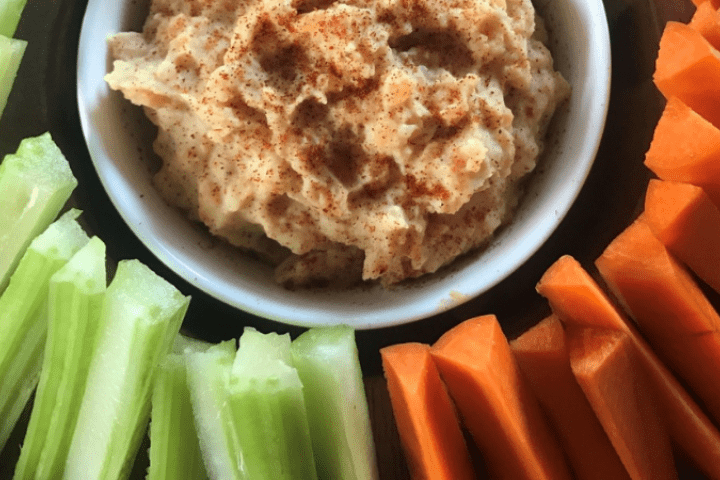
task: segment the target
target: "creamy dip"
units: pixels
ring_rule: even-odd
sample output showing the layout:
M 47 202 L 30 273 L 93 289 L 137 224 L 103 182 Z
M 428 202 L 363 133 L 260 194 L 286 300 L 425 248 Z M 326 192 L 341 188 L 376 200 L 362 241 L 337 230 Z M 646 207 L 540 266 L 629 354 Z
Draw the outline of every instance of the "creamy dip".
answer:
M 569 84 L 554 69 L 542 26 L 530 0 L 153 0 L 142 33 L 120 33 L 109 39 L 114 65 L 107 84 L 144 109 L 159 131 L 153 147 L 163 162 L 153 181 L 166 200 L 207 225 L 212 233 L 275 264 L 277 281 L 294 285 L 378 280 L 387 285 L 436 270 L 462 254 L 483 245 L 511 214 L 521 192 L 519 181 L 535 168 L 547 125 L 556 108 L 569 94 Z

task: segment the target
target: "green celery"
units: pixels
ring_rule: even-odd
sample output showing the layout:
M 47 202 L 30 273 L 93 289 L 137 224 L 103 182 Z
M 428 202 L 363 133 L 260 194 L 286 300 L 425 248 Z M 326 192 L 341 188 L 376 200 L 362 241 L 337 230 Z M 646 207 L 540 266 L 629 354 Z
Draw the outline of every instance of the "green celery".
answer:
M 247 327 L 240 339 L 240 346 L 235 354 L 232 340 L 212 347 L 205 352 L 185 354 L 188 360 L 188 376 L 194 413 L 204 460 L 210 478 L 237 480 L 267 479 L 272 480 L 290 480 L 317 479 L 307 417 L 300 379 L 292 364 L 290 336 L 272 333 L 265 335 Z
M 119 261 L 116 273 L 106 292 L 100 321 L 103 326 L 90 364 L 87 382 L 68 456 L 63 479 L 126 479 L 149 419 L 152 386 L 159 364 L 170 351 L 189 304 L 189 298 L 182 295 L 178 290 L 137 260 Z
M 81 211 L 70 210 L 32 241 L 22 258 L 6 289 L 0 297 L 0 450 L 2 449 L 39 379 L 47 329 L 47 303 L 50 278 L 88 241 L 88 237 L 76 221 Z
M 171 353 L 180 354 L 195 352 L 204 352 L 214 344 L 191 337 L 179 333 L 174 340 Z
M 262 334 L 251 328 L 246 328 L 240 340 L 229 383 L 230 406 L 232 410 L 241 451 L 241 472 L 249 479 L 297 480 L 317 478 L 302 384 L 296 370 L 292 365 L 289 335 Z
M 234 340 L 229 340 L 212 346 L 204 352 L 185 348 L 184 354 L 187 364 L 187 376 L 196 428 L 206 470 L 210 478 L 228 480 L 240 480 L 245 478 L 239 470 L 240 460 L 237 434 L 229 405 L 228 383 L 236 350 Z
M 200 480 L 208 478 L 204 467 L 194 420 L 188 384 L 186 360 L 184 354 L 170 353 L 162 363 L 153 387 L 150 432 L 149 466 L 147 480 Z M 194 345 L 186 347 L 191 351 L 203 351 L 209 348 L 209 343 L 198 348 Z M 185 339 L 179 334 L 178 339 Z
M 27 46 L 27 41 L 23 40 L 10 38 L 7 36 L 0 34 L 0 116 L 2 115 L 17 74 L 20 64 Z M 0 24 L 2 20 L 0 17 Z
M 0 35 L 11 37 L 15 34 L 16 29 L 27 0 L 0 0 Z
M 298 337 L 292 344 L 293 361 L 304 387 L 304 394 L 307 407 L 314 454 L 320 480 L 369 480 L 378 478 L 374 444 L 368 409 L 355 339 L 354 330 L 347 326 L 312 328 Z
M 15 480 L 61 478 L 85 385 L 88 371 L 88 358 L 92 358 L 99 325 L 100 315 L 106 284 L 105 257 L 105 245 L 98 237 L 94 237 L 80 250 L 50 279 L 48 299 L 48 331 L 41 374 L 24 442 L 14 475 Z
M 77 182 L 66 159 L 49 134 L 48 132 L 38 137 L 24 139 L 15 154 L 6 155 L 0 166 L 0 241 L 0 293 L 4 290 L 11 274 L 30 241 L 41 232 L 54 220 L 76 186 Z

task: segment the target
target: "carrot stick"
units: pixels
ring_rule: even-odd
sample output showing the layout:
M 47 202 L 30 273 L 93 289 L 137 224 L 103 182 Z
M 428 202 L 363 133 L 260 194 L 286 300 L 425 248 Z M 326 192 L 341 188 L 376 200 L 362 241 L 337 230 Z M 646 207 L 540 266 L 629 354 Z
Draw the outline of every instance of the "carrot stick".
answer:
M 670 255 L 665 247 L 652 233 L 642 217 L 632 224 L 612 242 L 595 262 L 598 269 L 610 288 L 664 362 L 678 374 L 705 404 L 711 416 L 716 422 L 720 421 L 720 337 L 717 332 L 720 327 L 720 318 L 686 269 Z
M 717 9 L 720 8 L 720 0 L 692 0 L 693 4 L 697 6 L 698 7 L 703 4 L 705 3 L 710 4 L 713 8 Z
M 559 435 L 561 443 L 568 457 L 577 479 L 582 480 L 630 479 L 627 472 L 576 380 L 571 368 L 565 333 L 561 322 L 555 315 L 551 315 L 509 343 L 521 370 L 551 423 Z
M 406 343 L 386 347 L 380 350 L 381 357 L 395 419 L 400 437 L 413 478 L 432 480 L 473 480 L 474 474 L 468 450 L 461 430 L 457 413 L 430 355 L 430 346 L 417 343 Z
M 676 97 L 670 97 L 654 132 L 653 138 L 645 158 L 645 165 L 659 177 L 665 180 L 684 182 L 703 187 L 716 205 L 720 205 L 720 131 Z
M 632 479 L 637 480 L 643 479 L 652 480 L 677 478 L 670 441 L 665 425 L 661 422 L 654 400 L 651 386 L 644 370 L 637 367 L 636 350 L 627 334 L 621 331 L 570 327 L 568 331 L 568 346 L 571 369 Z
M 720 96 L 717 89 L 720 84 L 720 54 L 701 34 L 686 24 L 671 21 L 667 23 L 661 37 L 655 72 L 653 78 L 656 85 L 666 98 L 677 97 L 714 125 L 720 127 Z
M 699 4 L 691 20 L 688 25 L 699 33 L 716 49 L 720 48 L 720 14 L 717 9 L 718 7 L 713 5 L 713 2 L 708 1 L 704 1 Z
M 717 292 L 720 292 L 720 218 L 720 211 L 710 200 L 702 188 L 683 183 L 651 179 L 648 185 L 645 200 L 644 220 L 656 238 L 661 241 L 672 254 L 684 263 Z
M 547 298 L 554 312 L 566 326 L 579 326 L 614 329 L 626 333 L 632 341 L 641 363 L 646 369 L 654 385 L 661 412 L 668 425 L 670 435 L 675 445 L 685 453 L 709 478 L 720 479 L 720 433 L 697 404 L 678 382 L 637 331 L 617 309 L 588 273 L 571 256 L 564 256 L 555 262 L 544 274 L 537 286 L 538 292 Z
M 431 353 L 466 425 L 483 454 L 492 478 L 514 480 L 557 480 L 570 478 L 566 461 L 555 437 L 544 417 L 537 402 L 521 375 L 506 339 L 494 315 L 487 315 L 465 321 L 445 333 L 432 348 Z

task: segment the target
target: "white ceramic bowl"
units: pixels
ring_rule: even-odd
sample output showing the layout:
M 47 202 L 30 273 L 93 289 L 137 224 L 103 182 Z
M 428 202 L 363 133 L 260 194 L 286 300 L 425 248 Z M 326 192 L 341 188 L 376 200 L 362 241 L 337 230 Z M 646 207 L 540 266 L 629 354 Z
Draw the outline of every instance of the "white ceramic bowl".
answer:
M 80 38 L 78 62 L 78 100 L 82 126 L 92 160 L 111 199 L 128 225 L 156 256 L 178 274 L 208 294 L 245 311 L 283 323 L 307 326 L 346 323 L 360 329 L 390 326 L 428 317 L 449 309 L 488 290 L 523 264 L 547 239 L 563 218 L 579 192 L 595 157 L 604 126 L 609 100 L 610 76 L 610 48 L 607 21 L 601 0 L 536 0 L 536 7 L 544 18 L 552 36 L 550 47 L 554 54 L 555 64 L 572 86 L 573 92 L 569 103 L 556 114 L 541 167 L 535 172 L 526 195 L 514 219 L 482 253 L 466 256 L 440 272 L 389 290 L 377 286 L 338 291 L 309 290 L 289 291 L 273 282 L 271 268 L 213 239 L 204 229 L 192 224 L 180 213 L 166 204 L 153 188 L 148 163 L 154 161 L 150 144 L 154 133 L 140 111 L 125 101 L 119 93 L 110 91 L 102 78 L 111 68 L 105 39 L 115 32 L 141 29 L 147 7 L 144 1 L 89 0 Z

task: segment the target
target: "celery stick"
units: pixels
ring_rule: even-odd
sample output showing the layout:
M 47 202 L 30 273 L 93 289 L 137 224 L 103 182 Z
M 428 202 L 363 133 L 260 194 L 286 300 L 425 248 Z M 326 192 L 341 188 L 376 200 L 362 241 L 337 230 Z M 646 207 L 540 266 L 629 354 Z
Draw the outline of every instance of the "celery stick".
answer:
M 7 37 L 12 37 L 15 33 L 18 24 L 23 10 L 27 1 L 28 0 L 0 0 L 0 35 L 3 35 Z
M 13 39 L 0 34 L 0 117 L 5 107 L 27 45 L 26 41 L 17 39 Z
M 152 384 L 160 362 L 169 352 L 188 306 L 190 300 L 136 259 L 119 262 L 116 273 L 106 292 L 100 321 L 103 326 L 89 369 L 88 378 L 68 456 L 63 478 L 89 480 L 127 478 L 149 417 Z
M 105 255 L 105 245 L 98 237 L 94 237 L 80 250 L 50 279 L 48 299 L 48 331 L 41 374 L 25 439 L 13 478 L 17 480 L 37 478 L 42 479 L 61 478 L 87 377 L 88 365 L 87 359 L 92 357 L 98 330 L 103 297 L 106 286 Z
M 247 327 L 241 337 L 229 384 L 230 406 L 232 410 L 241 451 L 241 471 L 249 480 L 254 478 L 280 480 L 317 479 L 307 416 L 301 382 L 297 372 L 291 364 L 290 337 L 273 333 L 265 335 Z
M 313 448 L 320 480 L 369 480 L 378 478 L 374 443 L 353 328 L 345 326 L 312 328 L 299 336 L 292 344 L 293 361 L 304 387 L 304 394 L 308 412 Z
M 208 478 L 204 467 L 194 420 L 188 385 L 186 361 L 184 355 L 175 353 L 167 356 L 161 365 L 153 387 L 150 429 L 150 439 L 148 480 L 199 480 Z
M 49 282 L 52 275 L 57 271 L 89 240 L 76 220 L 80 212 L 72 209 L 51 225 L 32 242 L 23 256 L 5 291 L 0 297 L 0 451 L 4 445 L 39 379 L 47 329 L 47 305 Z
M 211 479 L 238 480 L 245 478 L 239 470 L 240 463 L 239 450 L 237 434 L 229 405 L 228 384 L 235 352 L 235 341 L 229 340 L 213 346 L 203 352 L 186 348 L 184 355 L 186 359 L 188 384 L 191 394 L 191 401 L 201 450 L 206 470 Z
M 77 184 L 67 161 L 49 134 L 46 133 L 40 136 L 23 140 L 16 154 L 6 155 L 0 166 L 0 242 L 0 293 L 6 288 L 9 277 L 30 241 L 48 226 L 58 214 Z
M 180 333 L 175 338 L 172 346 L 171 353 L 180 354 L 195 352 L 203 352 L 210 348 L 213 344 L 208 342 L 187 336 Z

